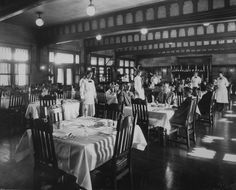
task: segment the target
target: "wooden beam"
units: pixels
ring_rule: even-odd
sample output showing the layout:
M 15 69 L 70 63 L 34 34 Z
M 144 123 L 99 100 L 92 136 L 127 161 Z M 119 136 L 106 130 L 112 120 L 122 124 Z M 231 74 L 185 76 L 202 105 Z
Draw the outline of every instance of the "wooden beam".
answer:
M 4 3 L 4 4 L 0 9 L 0 22 L 15 16 L 20 14 L 26 11 L 39 6 L 45 3 L 51 2 L 56 0 L 19 0 L 11 1 L 9 0 L 8 2 Z

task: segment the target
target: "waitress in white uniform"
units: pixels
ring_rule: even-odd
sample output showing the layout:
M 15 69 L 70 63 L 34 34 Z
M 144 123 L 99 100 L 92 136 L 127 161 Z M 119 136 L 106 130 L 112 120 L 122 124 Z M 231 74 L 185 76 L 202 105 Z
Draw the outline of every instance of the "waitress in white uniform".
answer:
M 92 71 L 88 71 L 86 77 L 81 85 L 81 91 L 80 89 L 81 97 L 81 101 L 83 102 L 82 113 L 83 116 L 94 116 L 95 114 L 95 101 L 97 97 L 96 90 L 94 82 L 91 78 L 92 78 Z
M 224 104 L 228 104 L 228 92 L 227 88 L 229 84 L 229 83 L 226 77 L 223 76 L 222 72 L 220 72 L 216 82 L 216 87 L 217 87 L 215 96 L 216 102 L 218 105 L 218 111 L 223 111 L 224 107 Z
M 142 81 L 141 74 L 142 76 L 142 72 L 143 71 L 139 70 L 137 71 L 137 75 L 134 79 L 134 84 L 135 94 L 135 98 L 139 98 L 143 100 L 145 100 L 145 94 Z

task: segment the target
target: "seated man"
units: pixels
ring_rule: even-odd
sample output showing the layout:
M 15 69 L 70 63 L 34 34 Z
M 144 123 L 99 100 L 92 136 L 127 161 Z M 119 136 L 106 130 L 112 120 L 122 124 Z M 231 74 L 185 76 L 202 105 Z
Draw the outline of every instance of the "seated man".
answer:
M 184 89 L 184 93 L 185 99 L 184 101 L 178 108 L 175 112 L 171 119 L 170 118 L 170 123 L 184 124 L 186 120 L 188 114 L 189 108 L 191 104 L 192 94 L 192 89 L 188 87 L 186 87 Z
M 164 83 L 164 87 L 163 85 L 161 92 L 158 95 L 157 99 L 158 103 L 160 103 L 172 105 L 176 106 L 176 98 L 174 93 L 171 89 L 169 85 L 169 83 Z
M 198 104 L 198 108 L 199 108 L 201 114 L 204 115 L 209 114 L 210 112 L 210 105 L 213 92 L 213 86 L 209 84 L 208 84 L 206 88 L 206 90 L 207 92 L 203 95 Z

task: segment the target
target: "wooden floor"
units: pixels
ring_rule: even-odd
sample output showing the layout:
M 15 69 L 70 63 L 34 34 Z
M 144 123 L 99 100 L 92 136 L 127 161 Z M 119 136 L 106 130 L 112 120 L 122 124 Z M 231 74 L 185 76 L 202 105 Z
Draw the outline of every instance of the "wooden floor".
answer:
M 197 124 L 197 144 L 195 148 L 188 151 L 183 145 L 169 145 L 166 147 L 162 147 L 158 142 L 151 144 L 149 148 L 143 152 L 136 150 L 133 152 L 134 176 L 135 189 L 166 190 L 224 190 L 229 189 L 236 190 L 236 105 L 236 101 L 234 101 L 232 111 L 227 112 L 222 116 L 219 114 L 215 115 L 217 120 L 216 125 L 212 130 L 204 124 Z M 13 137 L 2 137 L 0 140 L 0 188 L 9 189 L 32 189 L 33 169 L 33 160 L 29 157 L 17 164 L 14 160 L 14 152 L 17 144 L 20 138 L 20 134 Z M 120 184 L 120 189 L 128 189 L 125 180 Z

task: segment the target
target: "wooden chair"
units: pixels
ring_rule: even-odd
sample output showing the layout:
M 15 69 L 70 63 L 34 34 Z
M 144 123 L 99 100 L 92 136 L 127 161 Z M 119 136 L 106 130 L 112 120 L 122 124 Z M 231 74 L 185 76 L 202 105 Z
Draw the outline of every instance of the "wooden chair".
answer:
M 204 115 L 200 115 L 198 119 L 198 121 L 202 122 L 207 123 L 211 126 L 209 127 L 214 127 L 215 115 L 215 91 L 213 91 L 210 104 L 209 103 L 210 110 L 209 108 L 210 112 L 208 114 Z
M 96 104 L 95 105 L 95 113 L 96 111 L 95 116 L 96 117 L 98 117 L 103 118 L 104 116 L 105 111 L 107 104 L 105 93 L 98 93 L 97 96 L 97 100 L 98 100 Z
M 105 118 L 107 119 L 111 119 L 117 121 L 118 121 L 119 118 L 122 112 L 121 111 L 118 104 L 112 103 L 114 104 L 106 105 L 105 110 Z
M 47 111 L 48 107 L 53 106 L 51 105 L 56 105 L 57 100 L 56 97 L 57 96 L 47 95 L 45 96 L 41 96 L 39 97 L 40 105 L 40 116 L 41 118 L 45 118 L 47 114 Z
M 39 93 L 31 93 L 30 92 L 29 97 L 28 103 L 33 103 L 39 100 Z
M 183 92 L 176 92 L 177 104 L 178 107 L 181 105 L 184 100 Z
M 54 145 L 52 133 L 52 129 L 49 124 L 49 122 L 41 119 L 37 119 L 35 120 L 31 120 L 31 125 L 32 137 L 34 149 L 34 157 L 35 161 L 34 174 L 34 189 L 41 189 L 41 186 L 46 183 L 48 185 L 55 189 L 75 189 L 79 186 L 76 185 L 76 177 L 73 176 L 68 174 L 62 170 L 59 169 L 58 166 L 55 150 Z
M 169 135 L 168 140 L 169 141 L 173 141 L 177 143 L 181 143 L 186 145 L 189 150 L 190 146 L 190 141 L 193 141 L 194 145 L 196 143 L 195 124 L 195 115 L 197 103 L 197 99 L 196 97 L 192 97 L 191 103 L 189 107 L 189 111 L 186 120 L 186 122 L 182 124 L 176 123 L 171 123 L 171 126 L 172 128 Z M 176 138 L 175 140 L 171 139 L 170 138 L 171 135 L 175 134 L 176 134 Z M 178 139 L 180 138 L 182 138 L 186 139 L 184 142 Z
M 40 106 L 45 107 L 50 107 L 48 106 L 56 105 L 56 96 L 51 95 L 47 95 L 45 96 L 41 96 L 39 97 L 40 105 Z
M 60 126 L 60 122 L 64 120 L 64 115 L 62 111 L 62 109 L 58 108 L 56 109 L 52 109 L 54 110 L 49 111 L 49 120 L 50 124 L 56 126 L 58 129 Z
M 133 115 L 137 114 L 137 123 L 141 128 L 148 142 L 149 140 L 149 134 L 150 130 L 149 121 L 149 116 L 147 106 L 147 102 L 148 101 L 137 98 L 138 99 L 133 99 L 131 100 L 132 110 Z
M 132 122 L 132 120 L 131 116 L 128 116 L 123 119 L 121 115 L 118 121 L 117 128 L 117 132 L 113 155 L 112 159 L 103 165 L 100 169 L 102 172 L 110 178 L 112 178 L 113 189 L 117 190 L 118 183 L 117 182 L 124 176 L 128 174 L 129 174 L 130 180 L 131 189 L 133 189 L 133 175 L 132 171 L 131 154 L 132 145 L 134 133 L 134 129 L 136 125 L 137 121 L 137 116 L 135 113 L 135 115 Z

